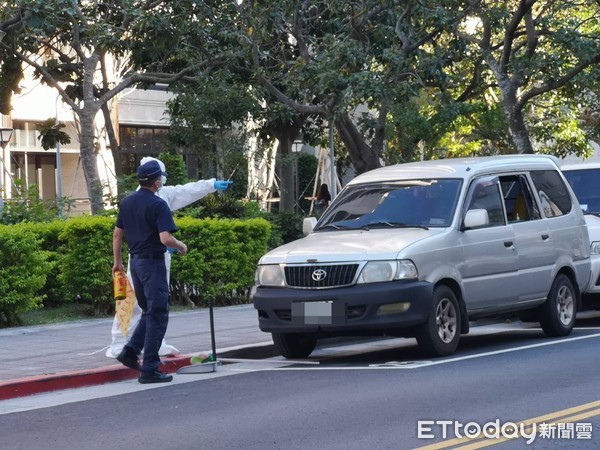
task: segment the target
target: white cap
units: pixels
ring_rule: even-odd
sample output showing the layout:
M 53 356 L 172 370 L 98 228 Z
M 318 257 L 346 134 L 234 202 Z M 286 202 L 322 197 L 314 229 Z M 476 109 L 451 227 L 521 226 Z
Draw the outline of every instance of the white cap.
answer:
M 150 161 L 157 161 L 160 167 L 162 172 L 166 172 L 166 168 L 163 162 L 156 158 L 148 156 L 146 156 L 142 158 L 140 162 L 140 166 Z

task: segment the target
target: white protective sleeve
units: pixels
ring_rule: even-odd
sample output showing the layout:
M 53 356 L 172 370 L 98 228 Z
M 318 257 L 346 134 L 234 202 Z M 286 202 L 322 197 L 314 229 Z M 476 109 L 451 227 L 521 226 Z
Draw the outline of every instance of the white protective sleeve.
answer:
M 214 187 L 215 178 L 207 180 L 199 180 L 194 182 L 190 182 L 183 185 L 169 186 L 164 186 L 158 190 L 157 195 L 166 201 L 172 211 L 175 211 L 191 204 L 207 195 L 216 191 Z
M 209 194 L 215 192 L 214 184 L 215 178 L 207 180 L 200 180 L 182 185 L 170 186 L 164 186 L 158 190 L 157 195 L 166 201 L 171 211 L 175 211 L 191 204 Z M 117 316 L 114 317 L 111 332 L 112 342 L 106 352 L 106 357 L 116 358 L 129 339 L 139 320 L 142 312 L 137 302 L 135 303 L 129 327 L 125 336 L 122 334 Z M 169 346 L 163 338 L 159 352 L 159 356 L 166 356 L 176 354 L 180 352 L 174 347 L 170 345 Z M 170 259 L 171 255 L 167 252 L 165 258 L 167 265 L 167 274 L 169 280 L 170 278 Z M 131 281 L 128 263 L 128 276 Z

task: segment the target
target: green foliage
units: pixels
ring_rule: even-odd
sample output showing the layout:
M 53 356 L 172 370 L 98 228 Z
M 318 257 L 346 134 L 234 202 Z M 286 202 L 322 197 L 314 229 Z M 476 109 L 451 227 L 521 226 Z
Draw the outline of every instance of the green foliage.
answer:
M 5 224 L 14 224 L 27 221 L 42 222 L 48 222 L 54 220 L 58 215 L 58 209 L 55 200 L 47 201 L 39 199 L 39 192 L 36 185 L 25 186 L 23 180 L 15 179 L 13 189 L 13 199 L 4 200 L 4 205 L 0 219 L 0 223 Z
M 103 316 L 114 312 L 111 269 L 113 264 L 112 249 L 112 236 L 115 220 L 109 217 L 83 216 L 65 221 L 56 220 L 48 223 L 25 223 L 0 227 L 0 298 L 0 326 L 18 323 L 21 314 L 39 307 L 62 308 L 74 303 L 92 314 Z M 268 250 L 272 227 L 255 207 L 247 207 L 243 213 L 245 220 L 177 218 L 178 234 L 191 251 L 185 256 L 174 255 L 171 277 L 173 300 L 182 297 L 192 298 L 200 303 L 210 294 L 218 297 L 221 303 L 245 302 L 254 280 L 254 273 L 257 261 Z
M 305 197 L 312 197 L 314 188 L 316 171 L 317 171 L 318 161 L 315 156 L 305 153 L 300 153 L 298 156 L 298 200 L 299 208 L 305 216 L 309 214 L 311 201 Z
M 58 144 L 65 145 L 70 143 L 71 139 L 68 134 L 61 130 L 65 125 L 61 123 L 56 123 L 55 118 L 50 118 L 38 125 L 39 134 L 38 138 L 42 147 L 44 150 L 55 149 Z
M 266 252 L 271 226 L 263 219 L 251 219 L 242 221 L 223 219 L 204 219 L 180 218 L 175 221 L 179 229 L 178 236 L 188 247 L 188 253 L 184 256 L 173 255 L 171 269 L 173 284 L 181 289 L 184 285 L 188 296 L 201 301 L 212 295 L 219 298 L 240 298 L 246 300 L 250 289 L 254 282 L 254 272 L 259 258 Z
M 186 174 L 185 164 L 182 156 L 173 151 L 166 151 L 158 155 L 157 159 L 161 160 L 165 165 L 166 170 L 168 174 L 168 185 L 175 185 L 184 184 L 189 181 Z
M 42 297 L 39 292 L 45 284 L 47 275 L 50 265 L 47 261 L 49 255 L 42 250 L 36 237 L 33 233 L 18 226 L 0 226 L 0 293 L 0 326 L 13 325 L 19 321 L 18 315 L 24 312 L 41 306 Z
M 176 211 L 175 214 L 178 217 L 207 218 L 240 218 L 245 217 L 245 204 L 242 200 L 237 200 L 225 191 L 206 196 L 189 206 Z
M 273 235 L 278 237 L 281 240 L 270 242 L 270 248 L 285 244 L 303 237 L 302 229 L 303 215 L 290 211 L 280 211 L 279 213 L 267 215 L 267 219 L 273 224 Z
M 68 303 L 70 299 L 65 297 L 60 275 L 63 265 L 63 261 L 66 253 L 63 241 L 58 238 L 65 226 L 65 222 L 60 220 L 55 220 L 51 222 L 34 222 L 23 223 L 19 225 L 19 229 L 33 234 L 39 243 L 41 251 L 46 252 L 47 258 L 46 281 L 43 287 L 39 290 L 39 294 L 43 299 L 43 307 L 55 307 L 64 303 Z
M 64 289 L 64 295 L 71 300 L 78 298 L 87 303 L 94 306 L 95 311 L 99 313 L 105 313 L 110 311 L 114 304 L 112 289 L 112 282 L 111 269 L 113 264 L 112 251 L 112 238 L 115 222 L 113 218 L 85 216 L 67 221 L 59 239 L 64 242 L 65 255 L 63 259 L 59 279 Z

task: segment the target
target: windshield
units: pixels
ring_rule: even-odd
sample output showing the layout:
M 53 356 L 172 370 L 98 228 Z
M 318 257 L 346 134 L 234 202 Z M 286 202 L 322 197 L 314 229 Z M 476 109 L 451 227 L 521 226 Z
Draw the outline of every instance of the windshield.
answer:
M 595 169 L 567 170 L 563 172 L 566 178 L 574 192 L 580 204 L 583 211 L 589 214 L 600 214 L 600 168 Z
M 351 185 L 345 188 L 322 217 L 314 231 L 345 229 L 366 229 L 396 227 L 449 227 L 452 221 L 462 181 L 458 179 L 426 179 L 356 185 Z

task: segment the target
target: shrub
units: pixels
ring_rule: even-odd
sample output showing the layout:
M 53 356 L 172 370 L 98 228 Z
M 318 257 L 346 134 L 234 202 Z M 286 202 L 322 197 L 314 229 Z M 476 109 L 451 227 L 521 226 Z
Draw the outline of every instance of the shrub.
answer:
M 114 305 L 112 290 L 112 278 L 111 271 L 113 263 L 112 250 L 112 238 L 115 222 L 115 218 L 95 216 L 83 216 L 78 218 L 67 221 L 59 239 L 63 242 L 65 254 L 61 262 L 61 268 L 59 278 L 64 290 L 64 294 L 71 300 L 78 298 L 93 305 L 96 313 L 110 313 Z
M 70 299 L 66 298 L 64 294 L 64 290 L 59 276 L 65 254 L 65 249 L 63 243 L 58 239 L 65 226 L 65 222 L 61 220 L 54 220 L 53 222 L 35 223 L 24 223 L 20 225 L 21 229 L 31 231 L 37 238 L 42 250 L 46 252 L 48 265 L 46 282 L 40 292 L 43 299 L 43 307 L 55 307 L 70 302 Z
M 266 252 L 270 231 L 269 223 L 262 219 L 251 219 L 242 221 L 225 219 L 203 219 L 181 218 L 176 221 L 180 230 L 177 237 L 188 245 L 188 253 L 182 257 L 175 255 L 172 259 L 171 275 L 172 285 L 180 296 L 184 294 L 197 301 L 201 301 L 212 295 L 220 299 L 228 298 L 235 302 L 247 300 L 248 293 L 254 282 L 255 269 L 259 258 Z
M 48 254 L 41 249 L 37 238 L 34 233 L 17 226 L 1 226 L 0 232 L 0 326 L 13 325 L 19 322 L 18 315 L 26 311 L 41 307 L 42 296 L 38 293 L 46 283 L 46 275 L 50 266 L 47 260 Z

